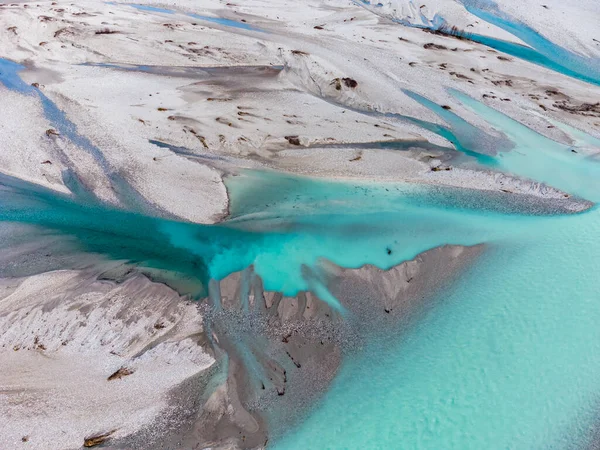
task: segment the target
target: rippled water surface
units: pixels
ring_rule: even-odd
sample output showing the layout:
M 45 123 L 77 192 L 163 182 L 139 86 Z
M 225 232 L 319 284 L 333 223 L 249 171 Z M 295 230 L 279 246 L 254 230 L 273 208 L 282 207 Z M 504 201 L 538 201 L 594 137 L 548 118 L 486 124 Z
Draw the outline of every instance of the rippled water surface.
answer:
M 461 214 L 455 223 L 469 227 L 468 233 L 487 245 L 487 252 L 462 278 L 444 292 L 438 293 L 434 306 L 405 334 L 377 336 L 363 352 L 345 364 L 331 391 L 298 429 L 274 445 L 279 449 L 305 448 L 307 441 L 315 448 L 491 449 L 550 449 L 583 448 L 588 445 L 598 421 L 598 397 L 600 393 L 600 309 L 599 304 L 600 281 L 596 275 L 600 269 L 600 211 L 593 209 L 583 214 L 535 219 L 519 216 Z M 598 163 L 574 153 L 567 147 L 548 140 L 506 117 L 461 94 L 456 97 L 508 136 L 515 144 L 515 149 L 495 157 L 502 169 L 548 183 L 588 199 L 597 200 L 599 195 Z M 447 226 L 441 238 L 453 242 L 452 226 Z M 431 220 L 422 220 L 422 227 L 432 224 Z M 579 136 L 589 143 L 594 139 Z
M 331 390 L 297 428 L 273 444 L 275 448 L 489 449 L 584 448 L 597 422 L 600 387 L 600 257 L 600 214 L 597 209 L 569 216 L 530 216 L 497 207 L 484 193 L 460 193 L 397 183 L 363 183 L 319 180 L 273 173 L 248 171 L 226 180 L 231 199 L 231 217 L 225 224 L 213 226 L 190 224 L 127 211 L 89 200 L 85 195 L 65 196 L 8 176 L 0 175 L 0 228 L 16 223 L 32 227 L 28 240 L 55 238 L 54 256 L 67 253 L 90 254 L 200 281 L 196 297 L 206 295 L 204 288 L 209 278 L 222 278 L 253 263 L 266 288 L 292 295 L 300 290 L 319 289 L 302 278 L 301 265 L 316 267 L 322 257 L 347 268 L 371 263 L 386 269 L 429 249 L 446 244 L 487 244 L 485 255 L 456 282 L 438 294 L 432 307 L 402 334 L 381 335 L 374 330 L 369 344 L 357 355 L 345 362 Z M 600 171 L 598 163 L 541 136 L 461 93 L 452 95 L 500 131 L 512 145 L 484 158 L 474 155 L 480 164 L 546 183 L 593 202 L 600 198 Z M 101 160 L 101 155 L 44 95 L 21 82 L 16 65 L 0 59 L 0 79 L 7 87 L 26 95 L 38 95 L 48 118 L 62 134 Z M 471 126 L 446 113 L 446 121 L 464 144 L 478 139 Z M 24 275 L 48 268 L 34 265 L 24 267 L 4 266 L 5 274 Z M 574 134 L 576 141 L 594 142 L 580 132 Z M 445 114 L 421 97 L 421 103 L 440 114 Z M 3 249 L 8 250 L 15 242 L 0 240 Z
M 597 210 L 581 215 L 544 221 L 535 233 L 525 234 L 490 244 L 485 256 L 452 288 L 439 294 L 435 307 L 406 335 L 382 337 L 344 367 L 333 388 L 316 410 L 296 432 L 281 442 L 275 448 L 305 448 L 303 443 L 310 441 L 318 448 L 386 448 L 431 449 L 582 448 L 597 420 L 600 368 L 600 341 L 598 296 L 600 281 L 595 274 L 600 270 L 600 217 Z M 510 226 L 521 227 L 516 219 Z

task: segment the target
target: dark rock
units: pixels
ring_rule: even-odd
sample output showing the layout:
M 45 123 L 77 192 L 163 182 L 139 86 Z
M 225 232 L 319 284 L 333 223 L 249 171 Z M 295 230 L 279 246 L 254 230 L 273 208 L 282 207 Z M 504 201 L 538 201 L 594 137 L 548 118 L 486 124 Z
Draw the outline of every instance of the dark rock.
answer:
M 343 82 L 345 86 L 353 89 L 357 87 L 358 84 L 356 80 L 349 78 L 342 78 L 342 82 Z
M 285 136 L 285 138 L 290 144 L 299 146 L 301 144 L 298 136 Z
M 111 30 L 107 28 L 103 28 L 105 29 L 98 30 L 94 33 L 97 35 L 113 34 L 117 34 L 121 33 L 119 31 Z
M 98 435 L 93 436 L 86 438 L 85 438 L 83 446 L 87 448 L 94 447 L 99 445 L 107 441 L 109 438 L 116 430 L 112 430 L 112 431 Z
M 427 43 L 423 45 L 423 48 L 428 49 L 442 50 L 446 50 L 448 49 L 446 46 L 432 43 Z
M 600 102 L 594 103 L 584 103 L 577 105 L 571 103 L 567 101 L 558 101 L 560 102 L 555 102 L 553 106 L 559 109 L 573 114 L 577 114 L 587 116 L 591 116 L 600 117 Z
M 118 379 L 120 379 L 126 376 L 133 374 L 134 372 L 133 370 L 123 367 L 122 367 L 115 372 L 107 378 L 107 381 L 112 381 Z

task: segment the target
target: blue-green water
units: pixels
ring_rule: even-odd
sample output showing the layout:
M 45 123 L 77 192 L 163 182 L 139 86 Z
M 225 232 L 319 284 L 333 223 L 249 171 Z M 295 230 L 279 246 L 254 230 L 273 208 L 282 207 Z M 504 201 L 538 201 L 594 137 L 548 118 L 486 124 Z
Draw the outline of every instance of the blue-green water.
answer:
M 600 373 L 598 288 L 600 222 L 597 211 L 567 217 L 509 215 L 464 207 L 459 200 L 432 196 L 425 189 L 393 184 L 382 185 L 337 183 L 255 172 L 229 181 L 234 217 L 229 225 L 211 227 L 168 221 L 96 206 L 90 207 L 4 177 L 0 196 L 1 220 L 33 224 L 58 236 L 76 240 L 81 250 L 175 272 L 182 277 L 220 277 L 254 262 L 268 289 L 277 289 L 290 293 L 306 287 L 298 267 L 324 257 L 349 268 L 370 262 L 386 268 L 429 248 L 446 243 L 472 244 L 482 242 L 489 244 L 487 255 L 449 291 L 444 292 L 435 308 L 405 335 L 375 336 L 359 356 L 347 362 L 324 400 L 299 428 L 274 446 L 281 448 L 556 448 L 579 447 L 594 424 Z M 394 251 L 391 257 L 386 250 L 389 245 Z
M 198 280 L 197 298 L 207 294 L 203 288 L 210 278 L 220 278 L 253 264 L 268 289 L 291 294 L 304 289 L 325 289 L 308 283 L 302 275 L 301 265 L 316 267 L 321 257 L 347 268 L 370 263 L 386 269 L 440 244 L 487 244 L 487 252 L 466 274 L 438 296 L 434 307 L 403 333 L 383 335 L 375 330 L 363 351 L 345 362 L 330 391 L 297 428 L 272 445 L 276 448 L 535 449 L 583 448 L 596 427 L 600 381 L 600 294 L 600 214 L 597 209 L 571 216 L 531 216 L 499 208 L 482 193 L 463 193 L 396 183 L 333 182 L 266 172 L 247 172 L 226 181 L 231 197 L 231 220 L 216 227 L 190 224 L 118 209 L 81 195 L 65 196 L 8 176 L 0 175 L 0 226 L 17 223 L 35 226 L 30 238 L 53 236 L 59 241 L 54 251 L 89 253 L 164 272 L 166 277 Z M 478 162 L 551 185 L 590 200 L 598 201 L 599 164 L 541 136 L 463 94 L 454 92 L 454 96 L 510 139 L 514 148 Z M 8 87 L 28 95 L 40 95 L 20 82 L 16 68 L 0 59 L 0 80 Z M 468 125 L 448 115 L 444 117 L 457 135 L 470 136 Z M 68 126 L 67 117 L 57 121 L 69 139 L 78 140 L 77 130 Z M 593 146 L 595 141 L 584 134 L 564 128 L 578 141 Z M 25 269 L 31 274 L 38 268 L 33 263 Z M 11 267 L 0 267 L 5 274 Z
M 482 44 L 499 51 L 557 72 L 596 85 L 600 85 L 600 58 L 588 57 L 569 50 L 545 37 L 539 31 L 532 28 L 516 18 L 502 11 L 497 3 L 491 0 L 458 0 L 468 12 L 481 19 L 508 32 L 528 45 L 523 45 L 488 36 L 472 33 L 462 32 L 462 36 L 472 41 Z M 405 26 L 438 31 L 447 31 L 453 25 L 437 14 L 430 20 L 420 11 L 421 24 L 415 24 L 405 18 L 393 16 L 397 10 L 393 10 L 393 14 L 387 18 Z M 386 16 L 389 14 L 382 9 L 384 3 L 367 0 L 352 0 L 357 4 L 361 5 L 375 12 Z
M 297 429 L 273 445 L 278 449 L 312 448 L 329 449 L 562 449 L 587 447 L 598 422 L 600 380 L 600 281 L 596 275 L 600 269 L 600 211 L 594 209 L 579 215 L 533 219 L 521 216 L 498 216 L 491 214 L 462 215 L 461 227 L 467 223 L 473 227 L 467 232 L 488 245 L 486 255 L 448 290 L 438 294 L 436 305 L 407 332 L 401 335 L 376 335 L 362 353 L 347 362 L 324 399 Z M 454 93 L 458 99 L 507 135 L 515 144 L 515 150 L 497 155 L 497 162 L 503 169 L 551 184 L 588 199 L 597 200 L 600 193 L 597 162 L 572 153 L 569 148 L 546 139 L 497 112 L 459 93 Z M 574 137 L 590 143 L 596 140 L 574 131 Z M 428 219 L 421 222 L 424 227 L 436 222 Z M 455 240 L 449 227 L 448 242 Z
M 223 226 L 203 226 L 159 219 L 98 205 L 89 205 L 4 176 L 0 193 L 1 220 L 35 225 L 45 232 L 74 241 L 80 250 L 197 279 L 219 278 L 254 263 L 258 273 L 264 277 L 266 288 L 291 293 L 307 287 L 300 270 L 302 264 L 314 265 L 321 256 L 348 268 L 370 263 L 386 268 L 437 245 L 486 243 L 489 247 L 484 257 L 450 289 L 440 294 L 435 307 L 405 334 L 382 336 L 375 330 L 367 348 L 344 364 L 330 392 L 300 426 L 273 446 L 277 448 L 385 448 L 428 449 L 581 448 L 595 425 L 600 375 L 598 281 L 600 217 L 597 210 L 570 216 L 528 216 L 470 207 L 465 198 L 410 185 L 336 182 L 252 171 L 227 180 L 232 197 L 232 219 Z M 564 171 L 577 171 L 579 166 L 564 165 Z M 523 154 L 544 160 L 547 156 L 542 150 L 539 155 Z M 557 174 L 549 173 L 549 181 L 561 181 Z M 546 140 L 538 136 L 537 145 L 545 148 Z M 503 132 L 514 133 L 512 122 Z M 532 153 L 536 142 L 528 142 Z M 580 193 L 586 194 L 585 182 Z
M 582 215 L 545 221 L 535 232 L 493 243 L 474 268 L 449 290 L 440 294 L 435 308 L 406 335 L 377 338 L 362 354 L 346 364 L 325 399 L 297 430 L 274 446 L 279 449 L 310 448 L 351 449 L 391 448 L 406 449 L 550 449 L 583 448 L 598 419 L 600 360 L 599 298 L 600 282 L 595 275 L 600 269 L 600 218 L 597 211 Z M 518 219 L 513 221 L 512 227 L 525 227 Z
M 486 36 L 471 34 L 467 37 L 475 41 L 509 54 L 564 74 L 593 84 L 600 85 L 600 59 L 587 57 L 569 50 L 548 39 L 538 32 L 521 21 L 500 10 L 499 5 L 491 0 L 459 0 L 468 11 L 479 18 L 512 34 L 530 46 L 528 47 L 515 44 Z
M 204 22 L 219 24 L 223 26 L 236 28 L 249 31 L 265 32 L 264 31 L 256 27 L 250 25 L 244 22 L 224 18 L 201 15 L 193 13 L 181 13 Z M 174 14 L 179 13 L 179 11 L 152 6 L 137 4 L 123 4 L 129 6 L 141 11 L 162 14 Z M 107 2 L 107 4 L 116 5 L 120 5 L 117 3 Z

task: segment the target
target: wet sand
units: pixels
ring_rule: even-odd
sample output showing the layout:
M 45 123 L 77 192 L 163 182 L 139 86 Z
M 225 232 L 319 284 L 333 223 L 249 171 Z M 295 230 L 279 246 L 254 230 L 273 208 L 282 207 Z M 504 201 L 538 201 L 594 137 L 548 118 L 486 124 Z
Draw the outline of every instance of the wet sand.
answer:
M 29 448 L 78 447 L 86 438 L 110 432 L 107 448 L 260 448 L 299 421 L 326 391 L 344 358 L 352 354 L 375 328 L 393 330 L 423 305 L 423 300 L 450 281 L 479 254 L 481 248 L 445 247 L 429 251 L 386 272 L 369 265 L 360 269 L 342 269 L 325 261 L 317 273 L 306 268 L 306 276 L 326 279 L 327 286 L 347 311 L 344 316 L 308 291 L 291 298 L 264 290 L 260 279 L 250 268 L 211 284 L 211 298 L 192 304 L 166 286 L 150 282 L 145 276 L 132 272 L 119 281 L 94 281 L 95 273 L 61 271 L 19 280 L 3 279 L 4 297 L 0 302 L 2 324 L 0 359 L 12 369 L 1 378 L 0 414 L 7 419 L 2 446 L 13 447 L 26 436 Z M 132 373 L 116 375 L 123 368 Z

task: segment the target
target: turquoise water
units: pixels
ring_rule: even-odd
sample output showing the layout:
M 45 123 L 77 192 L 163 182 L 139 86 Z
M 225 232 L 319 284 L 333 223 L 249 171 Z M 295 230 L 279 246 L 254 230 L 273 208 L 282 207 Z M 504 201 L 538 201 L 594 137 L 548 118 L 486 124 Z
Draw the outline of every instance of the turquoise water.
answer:
M 507 145 L 500 139 L 494 142 L 486 133 L 474 131 L 472 126 L 450 111 L 445 110 L 438 105 L 414 93 L 406 92 L 412 97 L 438 115 L 451 126 L 452 140 L 458 150 L 476 159 L 479 164 L 528 179 L 535 180 L 595 202 L 600 201 L 600 165 L 597 159 L 591 159 L 575 149 L 587 146 L 600 147 L 600 141 L 576 129 L 557 123 L 575 141 L 575 145 L 565 145 L 546 138 L 518 122 L 457 90 L 449 90 L 452 96 L 485 120 L 497 130 L 500 130 L 513 145 Z M 495 144 L 497 154 L 493 156 L 478 153 L 472 149 L 489 147 Z
M 268 172 L 249 172 L 226 180 L 232 196 L 231 221 L 221 226 L 204 226 L 161 219 L 85 203 L 6 176 L 0 177 L 0 222 L 15 222 L 37 226 L 41 237 L 50 233 L 82 251 L 198 280 L 221 277 L 254 263 L 267 288 L 291 294 L 308 286 L 300 271 L 301 264 L 315 265 L 322 256 L 346 267 L 357 267 L 367 262 L 386 268 L 437 245 L 487 243 L 488 251 L 466 275 L 439 296 L 434 308 L 406 333 L 381 336 L 374 329 L 372 339 L 362 353 L 347 361 L 329 393 L 300 426 L 273 446 L 283 448 L 316 448 L 497 449 L 512 448 L 581 448 L 596 421 L 596 395 L 600 393 L 599 310 L 597 306 L 600 223 L 597 210 L 573 216 L 533 216 L 500 213 L 493 208 L 472 207 L 464 196 L 398 183 L 373 184 L 326 181 Z M 509 136 L 514 130 L 503 129 Z
M 600 58 L 590 58 L 567 49 L 545 37 L 537 30 L 530 27 L 521 21 L 500 10 L 497 4 L 491 0 L 458 0 L 468 12 L 491 24 L 503 29 L 528 44 L 522 45 L 488 36 L 464 32 L 465 38 L 529 62 L 536 64 L 565 75 L 600 86 Z M 421 13 L 422 24 L 415 24 L 404 18 L 400 18 L 390 15 L 390 19 L 405 26 L 433 30 L 440 30 L 449 29 L 453 25 L 437 14 L 430 20 Z M 356 3 L 386 17 L 388 13 L 381 8 L 385 5 L 367 0 L 352 0 Z
M 30 241 L 50 236 L 57 238 L 57 253 L 81 252 L 161 272 L 167 281 L 197 280 L 196 298 L 206 296 L 206 283 L 253 264 L 268 289 L 291 295 L 308 288 L 321 291 L 326 287 L 312 285 L 302 276 L 302 265 L 316 268 L 323 257 L 347 268 L 370 263 L 386 269 L 440 244 L 487 244 L 487 251 L 475 265 L 456 282 L 438 294 L 433 307 L 404 332 L 382 334 L 374 330 L 364 350 L 346 361 L 328 394 L 296 428 L 274 444 L 274 448 L 526 449 L 584 448 L 597 425 L 600 388 L 600 309 L 598 302 L 600 287 L 600 214 L 597 209 L 571 216 L 530 216 L 501 208 L 482 193 L 466 193 L 398 183 L 365 183 L 321 180 L 268 172 L 249 171 L 226 180 L 231 197 L 231 219 L 217 227 L 185 223 L 118 209 L 81 195 L 63 195 L 5 175 L 0 175 L 0 227 L 13 223 L 34 226 Z M 451 93 L 507 137 L 513 144 L 481 159 L 479 163 L 543 182 L 590 200 L 599 201 L 599 163 L 543 137 L 459 92 Z M 420 97 L 420 101 L 446 120 L 457 142 L 469 150 L 480 135 L 471 126 Z M 43 95 L 20 81 L 17 66 L 0 59 L 0 80 L 9 88 L 26 95 Z M 54 105 L 46 106 L 40 96 L 41 105 L 64 135 L 86 149 L 86 141 Z M 563 128 L 576 139 L 576 145 L 596 145 L 596 141 L 581 132 Z M 24 269 L 28 274 L 40 269 L 34 261 Z M 0 266 L 0 275 L 11 268 Z
M 224 276 L 253 262 L 268 288 L 292 293 L 307 286 L 299 270 L 300 264 L 313 264 L 322 256 L 346 267 L 355 267 L 367 262 L 386 268 L 429 248 L 446 243 L 470 244 L 487 242 L 488 253 L 465 277 L 439 297 L 436 307 L 406 334 L 381 336 L 376 333 L 365 351 L 345 364 L 331 391 L 300 427 L 273 446 L 283 448 L 327 448 L 457 448 L 579 448 L 594 424 L 600 364 L 597 294 L 600 284 L 597 278 L 600 224 L 597 211 L 566 217 L 533 217 L 472 208 L 460 198 L 409 185 L 332 182 L 270 173 L 252 172 L 227 180 L 232 196 L 232 220 L 224 226 L 205 226 L 176 222 L 80 203 L 70 198 L 3 176 L 0 181 L 0 221 L 32 224 L 78 245 L 80 250 L 146 267 L 153 267 L 198 279 Z
M 480 164 L 494 168 L 498 167 L 498 159 L 488 154 L 481 152 L 485 150 L 491 153 L 495 153 L 509 150 L 513 148 L 512 142 L 500 137 L 494 137 L 477 128 L 449 110 L 444 109 L 443 107 L 416 93 L 408 90 L 404 90 L 405 94 L 415 100 L 435 113 L 448 124 L 450 128 L 430 122 L 421 121 L 413 118 L 412 122 L 446 139 L 454 145 L 455 149 L 473 158 Z
M 506 236 L 511 216 L 493 210 L 483 211 L 465 204 L 462 198 L 433 192 L 429 189 L 393 183 L 378 185 L 366 183 L 329 182 L 267 172 L 250 172 L 227 181 L 232 195 L 233 219 L 222 225 L 212 226 L 185 223 L 128 212 L 101 204 L 89 204 L 4 175 L 0 175 L 0 222 L 17 222 L 41 227 L 40 237 L 49 232 L 70 242 L 75 241 L 82 252 L 105 255 L 108 259 L 128 261 L 141 266 L 177 272 L 206 284 L 209 278 L 222 278 L 253 263 L 257 272 L 264 278 L 266 288 L 292 295 L 308 287 L 301 271 L 302 264 L 314 267 L 322 256 L 346 267 L 358 267 L 367 261 L 382 267 L 390 267 L 425 250 L 445 243 L 472 244 Z M 550 218 L 519 216 L 525 223 L 540 223 Z M 347 245 L 350 238 L 355 245 Z
M 236 28 L 251 31 L 264 32 L 264 31 L 256 27 L 250 25 L 244 22 L 234 20 L 191 13 L 181 12 L 190 17 L 198 19 L 206 22 L 218 24 L 223 26 Z M 179 11 L 146 5 L 125 3 L 124 5 L 126 5 L 142 11 L 155 13 L 168 14 L 174 14 L 179 13 Z M 108 2 L 108 4 L 115 5 L 119 5 L 118 3 Z
M 461 225 L 468 221 L 477 240 L 488 245 L 486 255 L 459 280 L 437 296 L 435 306 L 403 334 L 375 335 L 364 352 L 346 362 L 328 394 L 298 428 L 274 444 L 277 449 L 314 448 L 327 449 L 566 449 L 587 447 L 597 424 L 600 387 L 600 331 L 599 280 L 596 274 L 600 268 L 600 211 L 594 209 L 579 215 L 534 219 L 521 216 L 463 215 Z M 598 200 L 598 163 L 568 151 L 567 147 L 548 140 L 495 111 L 458 92 L 453 92 L 457 98 L 509 137 L 516 144 L 513 151 L 497 155 L 498 163 L 503 169 L 546 182 L 588 199 Z M 589 144 L 596 141 L 580 132 L 574 132 L 574 137 Z M 421 224 L 436 223 L 426 219 Z
M 583 448 L 597 423 L 600 368 L 600 340 L 598 295 L 600 282 L 595 274 L 600 270 L 599 252 L 600 218 L 597 210 L 586 214 L 547 221 L 540 225 L 536 233 L 518 236 L 492 244 L 484 258 L 457 283 L 438 297 L 436 307 L 406 334 L 376 338 L 363 353 L 347 363 L 324 400 L 299 428 L 273 447 L 279 449 L 313 448 L 328 449 L 554 449 Z M 524 225 L 516 219 L 511 226 L 520 228 Z
M 479 18 L 500 28 L 514 35 L 531 47 L 526 47 L 486 36 L 469 34 L 470 39 L 522 59 L 541 65 L 558 72 L 593 84 L 600 85 L 600 58 L 590 58 L 566 49 L 550 40 L 524 23 L 502 11 L 495 2 L 488 0 L 460 0 L 468 11 Z

